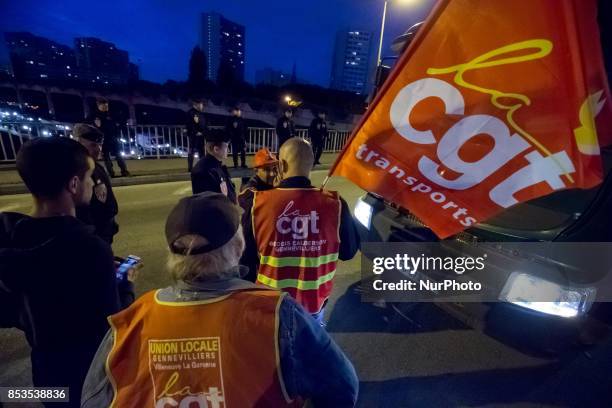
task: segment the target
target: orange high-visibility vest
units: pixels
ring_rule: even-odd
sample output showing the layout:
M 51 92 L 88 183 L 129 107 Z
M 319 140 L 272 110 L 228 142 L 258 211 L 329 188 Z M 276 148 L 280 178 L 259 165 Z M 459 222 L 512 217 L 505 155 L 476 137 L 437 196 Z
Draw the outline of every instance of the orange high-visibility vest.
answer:
M 338 256 L 340 241 L 339 234 L 341 203 L 337 193 L 314 188 L 278 189 L 256 192 L 252 212 L 254 233 L 260 258 L 257 282 L 290 293 L 310 314 L 319 312 L 325 301 L 331 294 Z
M 109 317 L 114 336 L 114 344 L 107 360 L 107 372 L 114 389 L 114 398 L 110 407 L 153 407 L 157 408 L 184 407 L 218 408 L 223 407 L 276 407 L 299 406 L 301 401 L 291 401 L 285 390 L 281 373 L 278 340 L 278 312 L 282 299 L 282 293 L 265 289 L 239 291 L 211 300 L 187 302 L 163 302 L 158 299 L 158 291 L 149 292 L 124 311 Z

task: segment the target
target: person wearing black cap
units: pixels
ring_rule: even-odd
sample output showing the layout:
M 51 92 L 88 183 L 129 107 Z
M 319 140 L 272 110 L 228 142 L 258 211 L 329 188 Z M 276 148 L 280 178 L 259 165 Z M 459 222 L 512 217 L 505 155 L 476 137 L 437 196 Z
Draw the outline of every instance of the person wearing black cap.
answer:
M 326 119 L 326 112 L 321 110 L 317 112 L 317 116 L 312 121 L 309 128 L 309 136 L 312 143 L 315 161 L 314 163 L 315 165 L 320 164 L 320 160 L 325 144 L 328 133 Z
M 174 282 L 172 286 L 144 294 L 128 309 L 109 318 L 112 328 L 102 342 L 89 370 L 82 394 L 81 407 L 122 406 L 189 406 L 194 403 L 203 406 L 267 407 L 302 406 L 305 400 L 310 400 L 314 406 L 353 407 L 356 403 L 359 383 L 352 365 L 332 338 L 292 299 L 279 292 L 242 280 L 243 268 L 239 266 L 239 258 L 244 246 L 240 210 L 224 195 L 208 192 L 181 199 L 168 215 L 165 232 L 170 253 L 166 264 Z
M 107 98 L 99 97 L 96 102 L 96 109 L 85 121 L 97 128 L 104 134 L 104 143 L 102 147 L 102 152 L 106 169 L 111 177 L 115 177 L 111 156 L 114 156 L 121 170 L 121 175 L 125 177 L 130 175 L 125 162 L 120 153 L 118 137 L 119 135 L 119 125 L 116 120 L 112 117 L 109 111 L 109 104 Z
M 277 143 L 278 141 L 277 148 L 279 152 L 283 143 L 289 139 L 295 136 L 295 128 L 293 120 L 293 111 L 289 106 L 284 109 L 283 115 L 278 119 L 276 127 Z
M 192 103 L 192 108 L 187 112 L 186 127 L 189 145 L 188 156 L 188 171 L 191 172 L 193 168 L 194 157 L 197 153 L 200 160 L 204 157 L 204 149 L 205 139 L 208 134 L 208 123 L 204 114 L 205 102 L 202 98 L 195 98 Z
M 243 168 L 247 168 L 246 161 L 246 140 L 247 130 L 245 126 L 244 121 L 242 118 L 242 112 L 239 106 L 235 106 L 232 110 L 232 115 L 229 119 L 226 125 L 226 132 L 229 136 L 231 141 L 234 168 L 238 168 L 238 155 L 240 155 L 241 167 Z
M 228 197 L 232 202 L 236 202 L 236 193 L 235 186 L 232 181 L 227 166 L 223 165 L 223 160 L 227 159 L 229 143 L 224 131 L 215 130 L 210 132 L 205 144 L 206 153 L 203 159 L 197 162 L 191 173 L 192 189 L 193 194 L 196 194 L 207 191 L 222 193 Z
M 77 218 L 87 224 L 92 225 L 95 229 L 95 234 L 111 245 L 112 244 L 114 235 L 118 232 L 119 228 L 115 218 L 118 213 L 118 205 L 112 189 L 112 185 L 110 179 L 102 166 L 97 162 L 101 157 L 104 136 L 101 131 L 91 125 L 79 123 L 73 127 L 73 133 L 76 140 L 84 146 L 95 163 L 95 166 L 92 174 L 93 184 L 93 193 L 90 201 L 88 205 L 77 206 L 76 213 Z

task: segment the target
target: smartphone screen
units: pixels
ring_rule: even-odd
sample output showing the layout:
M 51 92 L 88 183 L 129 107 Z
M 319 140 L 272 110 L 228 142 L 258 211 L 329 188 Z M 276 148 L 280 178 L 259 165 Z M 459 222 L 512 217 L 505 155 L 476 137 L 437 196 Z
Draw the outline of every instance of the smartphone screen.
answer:
M 116 275 L 117 280 L 125 280 L 127 274 L 130 269 L 140 263 L 141 259 L 138 257 L 133 255 L 129 255 L 126 259 L 125 258 L 117 268 Z

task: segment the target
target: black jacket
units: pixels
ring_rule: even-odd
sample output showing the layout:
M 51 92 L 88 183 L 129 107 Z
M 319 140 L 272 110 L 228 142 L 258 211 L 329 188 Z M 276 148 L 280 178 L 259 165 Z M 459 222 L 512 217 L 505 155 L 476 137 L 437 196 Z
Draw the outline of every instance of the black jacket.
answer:
M 89 225 L 92 225 L 95 229 L 95 233 L 106 242 L 111 244 L 113 240 L 113 236 L 118 232 L 118 226 L 114 218 L 118 213 L 118 205 L 112 189 L 112 185 L 109 177 L 104 168 L 100 164 L 96 163 L 92 176 L 94 183 L 92 198 L 89 206 L 82 206 L 77 208 L 77 218 Z
M 206 136 L 208 132 L 208 122 L 206 117 L 204 113 L 193 108 L 187 111 L 186 126 L 187 133 L 191 147 L 199 146 L 200 147 L 204 145 L 204 141 Z
M 24 331 L 31 348 L 33 380 L 35 386 L 71 386 L 71 396 L 80 395 L 80 389 L 91 361 L 100 342 L 109 328 L 106 317 L 121 310 L 120 291 L 133 301 L 132 285 L 128 281 L 119 288 L 116 281 L 113 255 L 109 245 L 93 234 L 90 227 L 73 217 L 63 216 L 44 218 L 35 218 L 15 213 L 1 213 L 0 218 L 0 281 L 5 290 L 9 290 L 16 300 L 10 308 L 1 309 L 2 321 L 13 320 L 17 322 L 16 326 Z
M 328 135 L 328 131 L 326 121 L 318 117 L 313 119 L 310 125 L 309 130 L 309 136 L 313 143 L 320 143 L 324 141 Z
M 104 135 L 104 140 L 103 147 L 107 148 L 111 146 L 116 146 L 120 135 L 120 125 L 110 113 L 111 112 L 102 112 L 97 109 L 86 118 L 86 122 L 98 128 Z M 99 119 L 100 123 L 99 128 L 96 124 L 96 119 Z
M 244 144 L 246 140 L 247 136 L 247 129 L 243 118 L 234 116 L 231 116 L 228 120 L 226 124 L 226 133 L 229 137 L 232 143 L 237 144 Z
M 340 196 L 341 206 L 340 233 L 339 260 L 349 260 L 353 258 L 359 249 L 360 245 L 360 239 L 357 231 L 348 205 L 344 199 Z M 243 265 L 247 266 L 258 263 L 258 254 L 257 245 L 254 234 L 252 221 L 244 224 L 244 233 L 246 245 L 242 260 Z M 311 188 L 313 187 L 309 179 L 305 177 L 291 177 L 280 182 L 279 187 L 284 188 Z M 242 219 L 252 220 L 252 203 L 250 208 L 246 209 Z
M 212 155 L 206 154 L 204 158 L 198 161 L 191 173 L 192 189 L 193 195 L 207 191 L 223 193 L 233 202 L 236 203 L 236 193 L 235 186 L 232 181 L 227 167 L 224 165 Z
M 244 211 L 242 215 L 242 221 L 243 231 L 252 230 L 251 217 L 254 194 L 257 191 L 262 191 L 270 189 L 274 187 L 266 183 L 255 174 L 242 188 L 242 190 L 238 196 L 238 203 Z M 256 248 L 250 247 L 245 249 L 240 263 L 249 268 L 249 273 L 243 278 L 255 283 L 259 264 L 259 260 Z
M 278 120 L 276 126 L 276 132 L 278 140 L 278 148 L 280 149 L 281 145 L 290 138 L 295 136 L 295 129 L 293 120 L 283 115 Z

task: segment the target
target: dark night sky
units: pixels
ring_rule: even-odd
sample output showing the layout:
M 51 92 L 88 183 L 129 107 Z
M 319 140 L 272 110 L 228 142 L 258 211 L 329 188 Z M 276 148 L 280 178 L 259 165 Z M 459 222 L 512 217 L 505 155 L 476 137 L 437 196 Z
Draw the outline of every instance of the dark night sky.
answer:
M 299 78 L 325 86 L 329 84 L 335 30 L 349 28 L 375 31 L 377 42 L 384 0 L 199 0 L 54 0 L 0 0 L 0 31 L 27 31 L 72 46 L 74 36 L 94 36 L 113 43 L 129 52 L 131 61 L 139 63 L 142 79 L 160 82 L 170 79 L 186 80 L 189 55 L 192 47 L 198 43 L 199 19 L 200 12 L 215 11 L 230 19 L 246 26 L 246 80 L 253 82 L 256 69 L 271 67 L 289 72 L 295 60 Z M 390 53 L 388 43 L 408 27 L 426 16 L 434 0 L 412 0 L 412 5 L 391 4 L 388 14 L 384 50 Z

